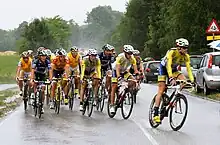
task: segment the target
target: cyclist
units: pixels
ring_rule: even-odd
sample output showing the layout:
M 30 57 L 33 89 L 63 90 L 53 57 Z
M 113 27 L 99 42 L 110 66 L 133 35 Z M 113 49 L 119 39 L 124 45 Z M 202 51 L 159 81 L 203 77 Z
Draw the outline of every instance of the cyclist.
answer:
M 69 104 L 68 103 L 67 88 L 67 83 L 68 79 L 67 78 L 69 75 L 69 62 L 67 57 L 65 56 L 67 55 L 66 51 L 62 48 L 61 48 L 57 50 L 55 56 L 56 54 L 56 58 L 53 59 L 51 64 L 53 75 L 54 78 L 58 78 L 63 77 L 62 87 L 64 91 L 65 96 L 64 101 L 65 105 Z M 57 86 L 55 81 L 52 84 L 51 95 L 50 106 L 51 109 L 54 109 L 54 103 L 56 102 L 53 102 L 55 94 L 56 86 Z
M 169 78 L 169 82 L 173 85 L 175 85 L 175 80 L 177 79 L 184 80 L 186 79 L 184 75 L 180 72 L 177 70 L 177 66 L 183 64 L 185 64 L 188 72 L 189 78 L 191 82 L 194 82 L 194 78 L 191 69 L 190 62 L 190 58 L 188 54 L 187 55 L 187 51 L 189 44 L 188 40 L 184 39 L 185 38 L 181 38 L 176 40 L 176 48 L 172 48 L 169 50 L 168 51 L 164 58 L 162 58 L 159 71 L 158 82 L 158 91 L 155 102 L 154 113 L 154 118 L 153 118 L 156 123 L 161 123 L 160 116 L 159 118 L 158 111 L 160 103 L 160 99 L 165 90 L 166 84 L 166 79 L 167 75 Z
M 89 49 L 88 52 L 88 56 L 87 56 L 82 59 L 81 72 L 80 82 L 82 83 L 80 93 L 80 111 L 83 111 L 83 107 L 84 91 L 86 85 L 86 81 L 83 80 L 86 78 L 91 77 L 93 78 L 92 82 L 93 80 L 92 84 L 94 88 L 94 93 L 97 98 L 98 88 L 100 83 L 101 75 L 101 62 L 97 55 L 97 51 L 94 49 Z
M 117 87 L 117 83 L 121 78 L 130 79 L 134 79 L 132 75 L 127 71 L 129 66 L 132 64 L 134 68 L 136 74 L 137 73 L 138 73 L 136 62 L 136 61 L 133 55 L 133 50 L 134 52 L 133 46 L 129 45 L 124 45 L 123 48 L 123 53 L 121 53 L 116 57 L 116 61 L 113 64 L 112 84 L 111 96 L 111 100 L 110 113 L 115 113 L 114 101 L 115 99 L 115 94 Z M 133 82 L 132 85 L 133 87 Z
M 32 68 L 31 79 L 32 86 L 34 86 L 34 91 L 36 88 L 36 84 L 34 84 L 34 80 L 39 81 L 46 81 L 47 79 L 47 73 L 49 70 L 49 80 L 52 80 L 52 74 L 51 65 L 50 61 L 46 58 L 47 56 L 47 52 L 44 50 L 40 50 L 42 51 L 38 51 L 37 56 L 38 54 L 38 59 L 35 59 L 32 64 Z M 42 100 L 44 100 L 45 96 L 44 89 L 45 91 L 45 86 L 41 89 L 43 89 L 43 93 Z M 42 113 L 44 113 L 44 109 L 42 107 Z M 41 102 L 44 103 L 44 101 Z
M 108 44 L 104 45 L 102 48 L 103 50 L 104 51 L 98 54 L 101 62 L 101 69 L 103 78 L 105 75 L 106 77 L 106 89 L 109 91 L 106 93 L 110 94 L 109 90 L 110 91 L 111 78 L 112 74 L 112 64 L 114 61 L 113 50 L 114 52 L 114 47 Z
M 31 50 L 26 51 L 28 52 L 30 58 L 33 59 L 33 51 Z
M 22 96 L 23 81 L 21 80 L 25 77 L 30 78 L 31 70 L 32 59 L 29 57 L 29 53 L 26 51 L 24 51 L 21 55 L 21 57 L 18 64 L 16 74 L 16 81 L 18 81 L 18 83 L 20 90 L 20 96 Z
M 134 50 L 133 53 L 135 60 L 136 58 L 136 63 L 138 71 L 140 72 L 141 76 L 137 76 L 137 80 L 141 80 L 139 82 L 138 89 L 139 91 L 140 87 L 140 83 L 143 78 L 143 72 L 144 74 L 143 67 L 143 62 L 141 56 L 140 58 L 140 54 L 139 50 Z M 133 74 L 134 74 L 134 69 L 132 64 L 129 70 L 130 73 Z
M 74 73 L 75 77 L 74 79 L 75 83 L 75 88 L 74 93 L 78 95 L 79 95 L 80 78 L 79 75 L 80 69 L 81 57 L 79 53 L 78 48 L 75 46 L 74 46 L 70 48 L 70 52 L 67 55 L 67 56 L 69 60 L 70 70 L 70 74 L 73 75 Z

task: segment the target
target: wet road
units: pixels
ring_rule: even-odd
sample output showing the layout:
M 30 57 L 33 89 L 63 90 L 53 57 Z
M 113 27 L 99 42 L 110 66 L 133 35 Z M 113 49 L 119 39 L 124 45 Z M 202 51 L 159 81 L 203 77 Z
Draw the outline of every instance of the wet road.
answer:
M 181 130 L 177 132 L 172 131 L 168 123 L 167 119 L 164 120 L 162 125 L 157 129 L 152 129 L 148 122 L 148 110 L 150 102 L 157 89 L 155 85 L 144 84 L 139 94 L 138 102 L 134 107 L 132 116 L 127 120 L 123 120 L 119 111 L 114 119 L 109 118 L 106 112 L 106 106 L 103 114 L 96 111 L 92 113 L 92 119 L 82 115 L 78 110 L 78 100 L 73 112 L 69 111 L 67 107 L 63 107 L 59 115 L 54 114 L 54 111 L 46 109 L 42 119 L 40 120 L 32 115 L 34 113 L 29 109 L 28 113 L 24 113 L 22 105 L 14 112 L 7 117 L 0 124 L 0 143 L 3 145 L 66 145 L 78 144 L 83 145 L 89 144 L 94 145 L 119 145 L 123 144 L 130 145 L 220 145 L 220 140 L 219 136 L 220 132 L 220 112 L 219 114 L 220 104 L 211 102 L 194 97 L 188 96 L 189 108 L 188 116 L 186 122 Z
M 17 84 L 0 84 L 0 91 L 12 88 L 17 87 Z

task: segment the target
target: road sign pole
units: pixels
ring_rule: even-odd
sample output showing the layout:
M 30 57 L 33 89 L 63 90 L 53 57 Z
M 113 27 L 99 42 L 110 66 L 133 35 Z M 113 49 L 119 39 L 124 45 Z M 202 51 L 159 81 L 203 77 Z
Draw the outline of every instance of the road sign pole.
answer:
M 216 34 L 212 33 L 213 35 L 213 41 L 216 40 L 214 39 L 215 35 Z M 213 53 L 215 51 L 213 47 Z

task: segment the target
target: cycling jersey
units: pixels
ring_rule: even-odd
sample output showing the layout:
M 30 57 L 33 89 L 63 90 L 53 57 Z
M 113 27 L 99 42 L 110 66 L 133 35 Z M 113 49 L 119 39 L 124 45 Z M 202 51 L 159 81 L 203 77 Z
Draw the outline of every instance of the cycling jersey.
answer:
M 102 52 L 98 54 L 101 62 L 101 69 L 105 71 L 109 70 L 110 69 L 111 70 L 112 69 L 112 65 L 111 65 L 114 61 L 114 56 L 109 56 L 104 54 L 104 52 Z
M 166 68 L 168 76 L 170 77 L 174 77 L 173 74 L 173 70 L 176 70 L 177 72 L 176 67 L 179 65 L 185 64 L 186 66 L 189 77 L 189 78 L 193 83 L 194 79 L 191 69 L 190 62 L 190 56 L 188 54 L 184 55 L 181 55 L 177 49 L 176 48 L 172 48 L 172 49 L 168 51 L 164 58 L 162 58 L 161 65 L 161 66 Z M 160 72 L 162 69 L 163 68 L 160 68 Z M 160 73 L 160 75 L 164 75 L 162 74 Z
M 98 55 L 94 61 L 90 61 L 89 58 L 89 56 L 86 57 L 85 56 L 82 60 L 82 64 L 81 69 L 82 69 L 81 74 L 81 81 L 84 77 L 84 75 L 87 75 L 96 71 L 97 73 L 97 77 L 101 79 L 101 63 L 99 58 Z
M 70 51 L 67 55 L 67 56 L 69 60 L 69 64 L 71 68 L 75 68 L 75 67 L 79 66 L 80 59 L 80 55 L 78 54 L 75 56 L 77 57 L 73 57 L 72 53 Z
M 19 67 L 20 65 L 22 71 L 23 70 L 25 72 L 31 72 L 31 69 L 32 59 L 30 58 L 29 57 L 28 62 L 26 62 L 22 59 L 24 58 L 21 58 L 18 64 Z
M 33 61 L 32 65 L 32 69 L 35 69 L 35 73 L 44 74 L 45 75 L 47 70 L 50 70 L 51 69 L 51 65 L 49 60 L 46 59 L 45 62 L 40 61 L 42 60 L 37 59 Z
M 116 65 L 119 64 L 120 66 L 120 72 L 122 73 L 126 71 L 130 65 L 136 65 L 136 60 L 133 55 L 132 55 L 130 59 L 128 59 L 126 58 L 124 53 L 122 53 L 118 55 L 115 62 L 114 62 L 112 67 L 115 71 L 116 69 Z
M 69 61 L 67 57 L 65 59 L 63 62 L 61 62 L 58 56 L 56 57 L 52 60 L 53 69 L 59 71 L 64 70 L 66 66 L 69 66 Z

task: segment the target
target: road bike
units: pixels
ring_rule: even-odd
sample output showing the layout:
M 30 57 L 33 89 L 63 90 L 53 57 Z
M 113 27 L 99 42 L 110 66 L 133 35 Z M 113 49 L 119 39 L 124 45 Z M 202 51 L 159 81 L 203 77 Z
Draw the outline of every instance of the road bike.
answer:
M 82 115 L 84 115 L 87 110 L 87 114 L 89 118 L 91 115 L 92 115 L 94 102 L 94 93 L 92 85 L 92 78 L 89 78 L 85 80 L 86 82 L 86 86 L 84 92 L 84 97 L 85 95 L 83 103 L 83 108 Z
M 60 111 L 61 101 L 63 101 L 63 97 L 62 84 L 62 80 L 64 79 L 60 78 L 55 78 L 51 79 L 54 81 L 52 81 L 53 83 L 56 82 L 57 84 L 57 85 L 55 93 L 56 94 L 55 97 L 55 113 L 59 114 Z
M 19 81 L 23 81 L 24 82 L 23 85 L 23 94 L 22 92 L 23 96 L 24 108 L 25 112 L 27 109 L 27 103 L 29 99 L 29 86 L 30 78 L 27 78 L 29 77 L 25 75 L 24 78 L 25 79 L 19 79 Z
M 115 113 L 111 113 L 110 110 L 111 102 L 111 98 L 110 96 L 108 100 L 108 104 L 107 108 L 109 117 L 112 118 L 115 116 L 118 109 L 119 108 L 121 108 L 121 112 L 122 116 L 124 119 L 128 119 L 130 116 L 132 112 L 133 108 L 134 100 L 133 102 L 134 94 L 134 88 L 128 86 L 129 82 L 133 82 L 137 83 L 137 80 L 133 79 L 130 79 L 126 80 L 122 79 L 122 80 L 118 82 L 118 86 L 116 92 L 116 99 L 114 105 L 115 109 Z M 125 108 L 123 107 L 126 105 L 130 105 L 130 108 L 128 110 Z
M 69 91 L 71 91 L 71 94 L 69 96 L 69 109 L 72 110 L 73 108 L 74 100 L 76 97 L 76 93 L 74 92 L 75 88 L 75 79 L 76 75 L 71 75 L 69 80 L 68 87 Z
M 46 84 L 47 85 L 51 83 L 47 81 L 38 81 L 34 80 L 34 83 L 37 84 L 35 93 L 33 107 L 34 107 L 35 117 L 38 115 L 39 118 L 41 118 L 43 105 L 44 100 L 43 99 L 43 95 L 44 91 L 43 90 L 43 86 L 44 88 Z
M 104 108 L 105 100 L 107 97 L 107 92 L 106 94 L 107 91 L 105 86 L 106 82 L 106 77 L 107 76 L 103 77 L 101 83 L 99 84 L 101 84 L 98 91 L 99 92 L 98 97 L 96 100 L 96 106 L 97 112 L 98 110 L 102 112 Z
M 181 90 L 186 89 L 193 88 L 194 86 L 193 84 L 184 80 L 176 80 L 176 84 L 175 86 L 171 85 L 167 85 L 164 93 L 161 98 L 161 104 L 160 102 L 159 112 L 160 120 L 162 121 L 164 118 L 169 116 L 169 123 L 171 127 L 174 131 L 178 131 L 183 125 L 186 119 L 188 111 L 188 103 L 187 99 L 184 94 L 182 94 Z M 150 105 L 149 114 L 149 121 L 150 125 L 154 128 L 159 127 L 157 126 L 161 125 L 153 121 L 154 109 L 155 99 L 156 95 L 155 95 Z M 184 114 L 182 121 L 177 125 L 174 124 L 173 113 L 182 114 Z M 168 89 L 172 89 L 174 90 L 170 96 L 167 95 L 167 91 Z M 185 113 L 183 113 L 182 105 L 184 105 L 185 103 Z M 180 103 L 183 101 L 184 104 Z M 179 111 L 178 109 L 179 106 Z

